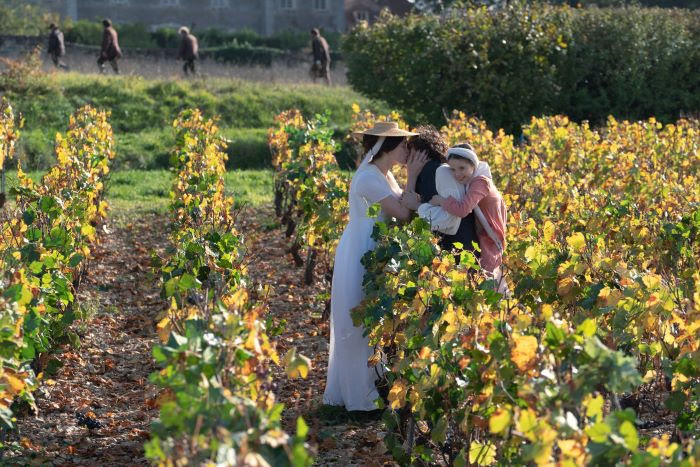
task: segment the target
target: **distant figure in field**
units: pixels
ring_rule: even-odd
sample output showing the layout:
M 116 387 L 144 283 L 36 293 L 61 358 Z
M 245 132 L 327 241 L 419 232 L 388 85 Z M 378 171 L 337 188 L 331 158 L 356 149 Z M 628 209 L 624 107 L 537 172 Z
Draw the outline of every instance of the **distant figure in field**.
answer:
M 329 46 L 325 38 L 321 36 L 319 29 L 315 28 L 310 31 L 312 42 L 312 47 L 313 63 L 310 72 L 314 82 L 319 78 L 325 79 L 327 85 L 331 85 L 330 70 L 330 55 Z
M 64 69 L 68 67 L 60 60 L 65 54 L 65 49 L 64 36 L 56 24 L 52 23 L 50 25 L 50 31 L 48 43 L 48 53 L 54 63 L 55 67 Z
M 198 42 L 196 37 L 191 33 L 187 27 L 183 26 L 178 30 L 181 36 L 181 40 L 177 60 L 184 60 L 183 70 L 186 77 L 187 76 L 189 71 L 193 76 L 196 74 L 195 67 L 195 62 L 198 58 Z
M 119 70 L 117 60 L 123 56 L 118 41 L 118 35 L 111 22 L 109 19 L 104 19 L 102 23 L 104 27 L 103 36 L 101 47 L 100 56 L 97 62 L 101 73 L 105 73 L 105 68 L 104 63 L 109 61 L 115 73 L 119 75 Z

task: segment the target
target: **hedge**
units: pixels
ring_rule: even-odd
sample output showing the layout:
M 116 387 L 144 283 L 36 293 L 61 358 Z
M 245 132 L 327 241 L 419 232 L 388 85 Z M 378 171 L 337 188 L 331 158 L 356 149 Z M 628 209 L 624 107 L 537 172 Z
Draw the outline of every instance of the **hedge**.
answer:
M 263 36 L 252 30 L 226 31 L 216 28 L 195 29 L 193 33 L 197 36 L 202 52 L 220 59 L 240 63 L 266 63 L 287 53 L 298 53 L 310 48 L 311 44 L 309 33 L 306 29 L 291 29 L 279 31 L 270 36 Z M 157 49 L 176 50 L 181 42 L 177 28 L 159 28 L 150 32 L 148 25 L 141 23 L 123 23 L 115 24 L 122 47 L 126 49 Z M 75 43 L 98 46 L 101 42 L 103 27 L 99 21 L 79 20 L 67 26 L 65 33 L 66 41 Z M 341 34 L 333 31 L 323 32 L 333 52 L 339 49 Z
M 208 49 L 202 49 L 200 52 L 200 58 L 211 58 L 218 61 L 242 64 L 256 64 L 270 66 L 274 60 L 282 58 L 285 54 L 282 50 L 261 46 L 253 46 L 246 43 L 241 44 L 236 43 L 226 46 Z
M 476 8 L 454 11 L 441 17 L 429 15 L 399 18 L 384 14 L 373 27 L 361 26 L 350 32 L 344 42 L 343 52 L 348 66 L 348 77 L 355 89 L 371 97 L 380 98 L 403 111 L 410 120 L 444 123 L 444 115 L 456 109 L 481 116 L 492 126 L 515 132 L 534 115 L 565 114 L 574 119 L 601 123 L 610 114 L 622 118 L 637 119 L 653 116 L 662 121 L 672 121 L 682 112 L 697 112 L 700 106 L 700 12 L 693 10 L 650 9 L 641 7 L 576 9 L 566 6 L 513 3 L 501 9 Z

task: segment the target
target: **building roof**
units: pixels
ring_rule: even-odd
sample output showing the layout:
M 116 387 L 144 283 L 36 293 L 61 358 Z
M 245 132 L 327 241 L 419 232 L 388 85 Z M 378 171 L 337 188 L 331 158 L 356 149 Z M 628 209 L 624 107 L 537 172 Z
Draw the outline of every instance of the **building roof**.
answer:
M 347 25 L 351 27 L 361 20 L 366 20 L 370 22 L 375 21 L 381 11 L 387 8 L 393 15 L 402 16 L 408 14 L 413 8 L 413 4 L 406 0 L 345 0 L 345 8 Z

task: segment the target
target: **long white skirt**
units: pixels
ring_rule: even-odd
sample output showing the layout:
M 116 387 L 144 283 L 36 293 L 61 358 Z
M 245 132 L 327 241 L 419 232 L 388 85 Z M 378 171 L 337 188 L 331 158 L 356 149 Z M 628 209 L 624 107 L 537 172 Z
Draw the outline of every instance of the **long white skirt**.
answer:
M 374 367 L 368 367 L 367 361 L 374 352 L 367 337 L 363 337 L 363 326 L 355 327 L 352 322 L 350 311 L 361 302 L 364 296 L 362 282 L 365 270 L 361 263 L 362 256 L 375 246 L 371 234 L 374 222 L 369 219 L 349 223 L 340 239 L 336 252 L 331 294 L 331 324 L 330 347 L 326 386 L 323 398 L 324 404 L 342 406 L 348 410 L 365 411 L 373 410 L 377 408 L 374 402 L 379 396 L 374 383 L 378 376 Z

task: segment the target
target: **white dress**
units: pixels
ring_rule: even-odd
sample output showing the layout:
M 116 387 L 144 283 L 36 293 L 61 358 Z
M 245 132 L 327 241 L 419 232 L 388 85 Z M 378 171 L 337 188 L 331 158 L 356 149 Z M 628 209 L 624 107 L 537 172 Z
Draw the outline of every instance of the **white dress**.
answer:
M 331 295 L 331 329 L 329 359 L 326 386 L 323 398 L 323 404 L 345 406 L 346 410 L 367 411 L 377 409 L 373 401 L 379 397 L 374 384 L 379 370 L 368 366 L 367 361 L 374 352 L 367 337 L 363 337 L 363 326 L 355 327 L 352 322 L 350 311 L 361 302 L 364 296 L 362 285 L 365 270 L 361 263 L 362 256 L 375 246 L 371 236 L 374 224 L 379 220 L 386 220 L 387 216 L 381 211 L 379 218 L 372 218 L 367 216 L 368 207 L 390 196 L 400 197 L 401 191 L 390 171 L 386 178 L 374 164 L 363 164 L 354 175 L 351 183 L 349 195 L 349 222 L 343 233 L 336 250 Z

